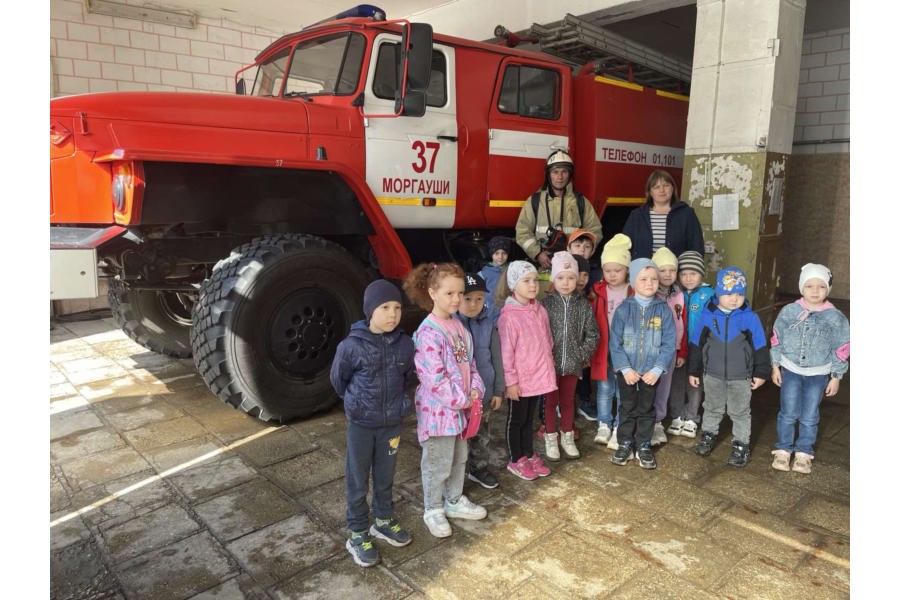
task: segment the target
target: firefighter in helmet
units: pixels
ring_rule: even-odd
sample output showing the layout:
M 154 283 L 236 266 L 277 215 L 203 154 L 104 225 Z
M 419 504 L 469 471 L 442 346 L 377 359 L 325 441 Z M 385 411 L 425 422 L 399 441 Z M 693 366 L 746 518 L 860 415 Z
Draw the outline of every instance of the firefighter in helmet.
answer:
M 566 250 L 568 235 L 577 229 L 583 229 L 595 234 L 598 246 L 602 236 L 602 225 L 590 201 L 573 189 L 574 164 L 569 154 L 562 150 L 556 150 L 548 158 L 545 169 L 545 180 L 541 188 L 525 201 L 516 224 L 516 241 L 529 258 L 536 262 L 542 270 L 550 270 L 552 253 L 556 250 Z

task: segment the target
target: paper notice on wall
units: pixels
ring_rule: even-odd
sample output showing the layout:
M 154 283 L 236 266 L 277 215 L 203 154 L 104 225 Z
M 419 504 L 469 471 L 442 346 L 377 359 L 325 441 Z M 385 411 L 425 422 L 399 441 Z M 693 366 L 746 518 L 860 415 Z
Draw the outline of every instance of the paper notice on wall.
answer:
M 783 188 L 784 178 L 777 178 L 772 180 L 771 193 L 771 198 L 768 213 L 770 215 L 781 215 L 783 208 Z
M 739 229 L 739 217 L 738 194 L 721 194 L 713 196 L 712 215 L 712 227 L 713 231 L 735 230 Z

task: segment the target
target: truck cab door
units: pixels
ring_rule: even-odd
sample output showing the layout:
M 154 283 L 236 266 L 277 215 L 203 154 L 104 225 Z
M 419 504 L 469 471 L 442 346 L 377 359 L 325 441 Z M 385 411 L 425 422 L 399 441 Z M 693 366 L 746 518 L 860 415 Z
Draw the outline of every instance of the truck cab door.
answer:
M 533 63 L 517 58 L 507 58 L 501 64 L 489 112 L 488 208 L 487 219 L 489 226 L 508 227 L 515 223 L 525 199 L 543 184 L 546 158 L 556 149 L 570 150 L 571 94 L 571 75 L 568 68 L 561 65 Z
M 455 92 L 451 80 L 455 74 L 454 49 L 440 44 L 433 44 L 431 79 L 426 94 L 426 111 L 423 117 L 367 117 L 365 127 L 366 181 L 385 214 L 395 228 L 453 228 L 456 206 L 458 148 Z M 398 84 L 396 80 L 395 57 L 399 47 L 399 36 L 386 33 L 375 36 L 366 82 L 365 114 L 388 114 L 394 112 L 394 92 Z

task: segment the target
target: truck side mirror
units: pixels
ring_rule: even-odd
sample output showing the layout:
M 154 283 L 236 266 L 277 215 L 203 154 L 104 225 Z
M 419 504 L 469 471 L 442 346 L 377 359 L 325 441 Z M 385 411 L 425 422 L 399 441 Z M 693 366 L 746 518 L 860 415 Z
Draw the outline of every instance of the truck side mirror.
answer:
M 246 95 L 246 84 L 244 79 L 240 78 L 236 84 L 236 95 Z
M 401 93 L 401 97 L 395 99 L 395 112 L 400 112 L 401 108 L 403 116 L 420 117 L 424 115 L 426 106 L 425 94 L 430 82 L 432 57 L 433 30 L 431 24 L 421 23 L 410 23 L 403 27 L 400 47 L 401 51 L 397 66 L 398 80 L 402 82 L 404 73 L 406 74 L 405 85 Z M 408 45 L 409 51 L 405 51 Z

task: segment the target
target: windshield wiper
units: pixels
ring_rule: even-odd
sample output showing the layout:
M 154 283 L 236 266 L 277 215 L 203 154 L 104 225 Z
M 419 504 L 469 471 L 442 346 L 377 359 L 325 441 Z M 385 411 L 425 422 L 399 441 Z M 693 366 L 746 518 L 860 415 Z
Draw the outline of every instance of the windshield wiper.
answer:
M 309 102 L 312 102 L 311 94 L 306 92 L 287 92 L 283 94 L 283 97 L 287 98 L 300 97 Z

